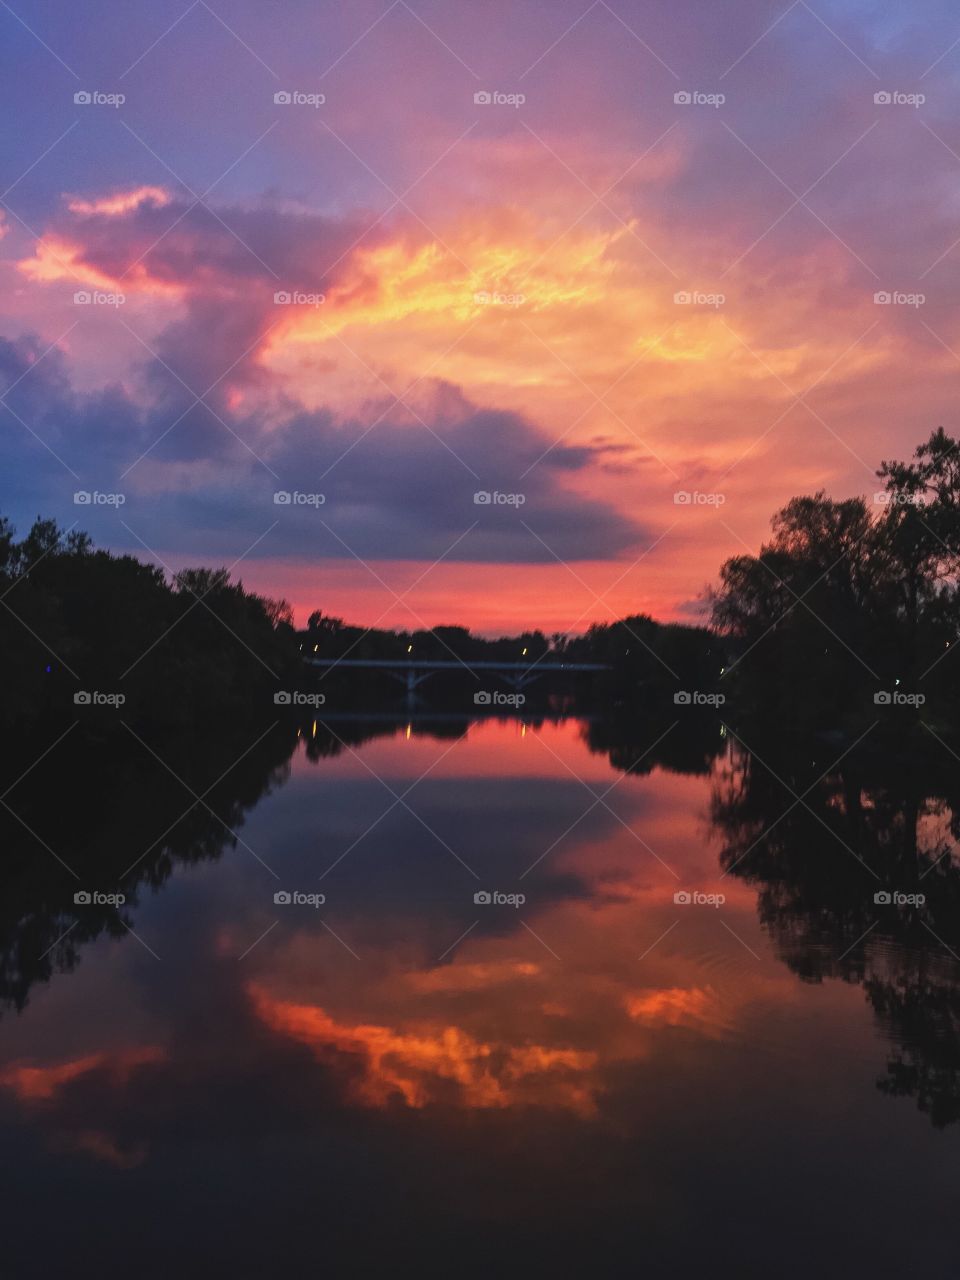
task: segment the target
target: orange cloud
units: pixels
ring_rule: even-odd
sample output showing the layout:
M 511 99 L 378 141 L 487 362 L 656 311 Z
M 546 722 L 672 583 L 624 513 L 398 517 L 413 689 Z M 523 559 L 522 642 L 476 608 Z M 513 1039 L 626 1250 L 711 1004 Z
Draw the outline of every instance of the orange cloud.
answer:
M 703 1023 L 716 1002 L 716 993 L 710 988 L 671 988 L 645 991 L 625 997 L 625 1007 L 628 1014 L 633 1020 L 652 1025 L 676 1026 Z
M 151 276 L 145 263 L 134 264 L 127 272 L 113 275 L 96 267 L 85 257 L 86 249 L 82 242 L 54 233 L 48 233 L 39 237 L 34 248 L 34 256 L 20 260 L 16 264 L 19 271 L 30 280 L 37 283 L 48 283 L 69 280 L 107 291 L 129 293 L 137 292 L 160 296 L 180 297 L 184 290 L 182 284 L 163 281 Z
M 13 1065 L 0 1072 L 0 1087 L 8 1088 L 22 1101 L 29 1104 L 53 1100 L 67 1085 L 78 1079 L 98 1072 L 106 1074 L 113 1085 L 124 1085 L 133 1072 L 142 1066 L 164 1061 L 167 1054 L 158 1047 L 146 1046 L 111 1052 L 99 1052 L 58 1064 L 47 1066 Z
M 163 208 L 172 201 L 171 195 L 161 187 L 145 185 L 126 191 L 89 200 L 78 197 L 69 197 L 67 207 L 71 212 L 83 215 L 121 216 L 137 208 L 146 201 Z
M 494 963 L 462 964 L 415 972 L 408 975 L 409 984 L 420 993 L 478 991 L 522 978 L 537 976 L 541 971 L 541 966 L 528 962 L 504 961 Z
M 897 456 L 897 397 L 926 370 L 909 418 L 940 420 L 955 373 L 951 316 L 928 308 L 938 343 L 920 323 L 879 311 L 844 247 L 827 235 L 799 246 L 788 264 L 748 255 L 744 227 L 711 221 L 709 235 L 658 214 L 656 202 L 636 199 L 647 184 L 670 176 L 683 159 L 679 137 L 647 160 L 597 208 L 578 184 L 556 183 L 557 162 L 530 139 L 484 142 L 488 176 L 498 174 L 504 157 L 523 154 L 530 166 L 521 201 L 477 200 L 468 211 L 443 203 L 428 212 L 430 226 L 401 215 L 376 222 L 289 215 L 274 208 L 231 210 L 230 222 L 278 273 L 268 279 L 247 249 L 223 227 L 179 210 L 161 186 L 74 198 L 18 269 L 33 282 L 73 281 L 129 294 L 181 299 L 188 305 L 164 360 L 177 370 L 193 352 L 210 350 L 211 316 L 226 297 L 241 321 L 242 343 L 222 327 L 224 346 L 246 348 L 243 389 L 225 385 L 226 408 L 271 425 L 283 422 L 292 402 L 370 423 L 370 449 L 398 422 L 429 424 L 443 442 L 458 400 L 521 413 L 544 433 L 544 453 L 521 476 L 533 475 L 558 444 L 589 450 L 589 462 L 565 475 L 570 495 L 626 516 L 642 510 L 654 551 L 631 566 L 619 555 L 567 571 L 563 563 L 462 572 L 455 561 L 420 573 L 411 603 L 427 624 L 456 619 L 494 631 L 532 623 L 560 631 L 643 609 L 664 618 L 687 617 L 723 559 L 757 545 L 775 508 L 795 493 L 823 486 L 838 492 L 872 492 L 872 470 L 881 456 Z M 348 589 L 329 606 L 358 622 L 378 619 L 392 603 L 351 570 Z M 577 136 L 553 141 L 598 191 L 616 180 L 620 157 L 593 156 Z M 304 613 L 313 606 L 295 579 L 316 574 L 314 559 L 263 565 L 264 589 L 292 596 Z M 325 299 L 315 305 L 273 305 L 277 283 Z M 724 506 L 675 504 L 680 489 L 722 496 Z M 340 593 L 339 567 L 323 564 L 326 591 Z M 675 295 L 724 295 L 722 304 L 675 302 Z M 344 475 L 337 462 L 329 469 L 331 489 Z M 411 415 L 387 397 L 403 393 Z M 211 375 L 219 376 L 234 357 L 226 354 Z M 171 319 L 167 308 L 154 307 L 157 322 Z
M 309 1046 L 321 1061 L 332 1061 L 336 1055 L 354 1055 L 362 1065 L 362 1074 L 353 1087 L 353 1098 L 358 1105 L 383 1108 L 399 1097 L 407 1107 L 419 1109 L 444 1100 L 452 1087 L 462 1106 L 477 1109 L 499 1109 L 525 1105 L 562 1109 L 589 1116 L 595 1109 L 596 1082 L 591 1075 L 598 1061 L 595 1052 L 535 1045 L 512 1046 L 477 1040 L 456 1026 L 435 1024 L 410 1033 L 376 1025 L 339 1023 L 320 1007 L 276 1000 L 260 988 L 249 990 L 257 1016 L 271 1029 Z

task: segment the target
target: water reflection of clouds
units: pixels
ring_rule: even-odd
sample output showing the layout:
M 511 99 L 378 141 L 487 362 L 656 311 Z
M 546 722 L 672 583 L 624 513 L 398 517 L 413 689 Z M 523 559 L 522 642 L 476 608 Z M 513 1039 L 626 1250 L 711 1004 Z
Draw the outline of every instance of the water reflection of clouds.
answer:
M 277 1001 L 256 987 L 250 991 L 257 1014 L 270 1029 L 309 1046 L 321 1063 L 338 1053 L 357 1057 L 362 1064 L 360 1074 L 351 1087 L 352 1100 L 359 1105 L 385 1107 L 398 1100 L 415 1109 L 438 1103 L 473 1109 L 502 1108 L 524 1105 L 571 1110 L 586 1116 L 594 1112 L 596 1052 L 534 1043 L 510 1044 L 480 1040 L 453 1024 L 420 1024 L 411 1030 L 398 1030 L 378 1024 L 341 1024 L 319 1007 Z
M 114 947 L 110 966 L 128 971 L 116 999 L 137 1002 L 138 1029 L 151 1045 L 86 1046 L 75 1017 L 69 1059 L 41 1047 L 34 1058 L 12 1064 L 0 1086 L 48 1131 L 49 1140 L 117 1164 L 133 1159 L 157 1137 L 148 1118 L 109 1122 L 121 1097 L 134 1101 L 153 1080 L 205 1091 L 215 1077 L 244 1092 L 254 1072 L 272 1077 L 278 1061 L 296 1076 L 295 1094 L 322 1091 L 350 1108 L 558 1110 L 586 1119 L 602 1115 L 612 1073 L 651 1059 L 663 1034 L 713 1038 L 732 1027 L 749 989 L 761 1000 L 776 998 L 776 986 L 750 956 L 736 971 L 742 999 L 732 1003 L 715 970 L 721 939 L 711 912 L 690 916 L 683 931 L 638 965 L 639 940 L 657 934 L 674 916 L 671 876 L 624 830 L 623 821 L 706 880 L 710 854 L 697 836 L 707 796 L 704 779 L 655 773 L 641 777 L 613 776 L 617 816 L 598 804 L 570 771 L 597 767 L 577 725 L 544 726 L 552 751 L 516 746 L 516 725 L 498 721 L 479 728 L 483 758 L 490 761 L 502 744 L 504 773 L 518 750 L 538 765 L 529 776 L 470 775 L 467 761 L 454 766 L 453 756 L 475 750 L 463 739 L 449 758 L 457 794 L 443 778 L 427 778 L 412 795 L 419 815 L 483 875 L 483 885 L 508 889 L 544 847 L 563 836 L 550 856 L 524 881 L 529 903 L 521 910 L 474 906 L 475 882 L 422 824 L 398 806 L 325 880 L 326 919 L 356 955 L 338 946 L 312 910 L 273 906 L 273 882 L 251 861 L 233 858 L 176 880 L 143 906 L 138 924 L 154 938 L 176 934 L 176 945 L 160 946 L 165 964 Z M 345 777 L 340 769 L 344 756 L 299 770 L 251 814 L 245 835 L 292 887 L 314 888 L 321 868 L 391 803 L 387 792 L 350 754 Z M 236 958 L 279 914 L 280 922 L 241 963 Z M 479 921 L 458 946 L 450 946 L 479 915 Z M 83 973 L 73 980 L 92 998 Z M 206 974 L 202 990 L 192 980 L 197 970 Z
M 93 1222 L 100 1202 L 127 1215 L 146 1187 L 170 1181 L 179 1249 L 185 1210 L 219 1185 L 230 1211 L 200 1226 L 234 1243 L 250 1215 L 291 1224 L 308 1194 L 328 1246 L 354 1240 L 357 1206 L 377 1194 L 405 1230 L 437 1231 L 438 1212 L 458 1225 L 497 1215 L 543 1247 L 545 1203 L 552 1233 L 586 1213 L 600 1231 L 634 1223 L 646 1238 L 662 1224 L 682 1220 L 693 1196 L 713 1233 L 741 1231 L 744 1196 L 762 1204 L 771 1223 L 780 1210 L 762 1198 L 786 1146 L 819 1161 L 823 1115 L 843 1115 L 844 1142 L 831 1145 L 830 1177 L 848 1188 L 870 1143 L 908 1158 L 921 1142 L 910 1108 L 887 1108 L 865 1084 L 877 1053 L 864 986 L 838 979 L 825 960 L 819 986 L 797 980 L 790 960 L 808 964 L 814 944 L 834 959 L 850 942 L 808 931 L 802 892 L 790 889 L 793 864 L 781 856 L 759 886 L 732 874 L 723 878 L 724 909 L 674 904 L 675 879 L 601 806 L 596 806 L 524 882 L 530 899 L 522 910 L 473 907 L 473 880 L 414 819 L 398 810 L 330 876 L 324 918 L 350 945 L 353 955 L 323 928 L 316 910 L 273 907 L 274 879 L 240 848 L 172 875 L 139 904 L 135 925 L 164 958 L 160 963 L 129 939 L 91 941 L 77 970 L 36 989 L 24 1019 L 1 1023 L 0 1118 L 22 1191 L 7 1190 L 20 1210 L 67 1170 L 78 1216 Z M 460 806 L 437 780 L 412 793 L 424 818 L 480 861 L 485 849 L 501 889 L 511 868 L 589 808 L 591 797 L 560 763 L 538 749 L 543 774 L 521 778 L 450 774 Z M 391 801 L 367 772 L 338 776 L 321 761 L 260 801 L 244 828 L 245 839 L 277 867 L 287 886 L 310 889 L 324 856 Z M 718 885 L 718 848 L 704 820 L 717 778 L 670 774 L 658 766 L 644 776 L 607 773 L 620 816 L 676 867 L 684 886 L 710 891 Z M 910 956 L 869 952 L 868 989 L 886 955 L 892 1001 Z M 748 843 L 783 811 L 777 792 L 773 809 L 749 810 Z M 952 970 L 916 954 L 926 977 L 948 989 Z M 815 872 L 818 864 L 806 837 L 795 868 Z M 828 844 L 818 855 L 835 886 L 836 852 Z M 744 1156 L 734 1179 L 723 1177 L 734 1148 Z M 279 922 L 241 961 L 237 958 L 279 916 Z M 483 727 L 491 748 L 505 730 Z

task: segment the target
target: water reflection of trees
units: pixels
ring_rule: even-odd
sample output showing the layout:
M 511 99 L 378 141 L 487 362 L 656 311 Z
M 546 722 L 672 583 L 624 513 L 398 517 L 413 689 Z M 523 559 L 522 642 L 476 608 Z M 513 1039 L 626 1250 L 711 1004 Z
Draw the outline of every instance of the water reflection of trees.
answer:
M 723 738 L 715 718 L 660 726 L 609 717 L 584 721 L 581 732 L 590 750 L 606 755 L 614 768 L 644 775 L 656 766 L 691 775 L 716 770 L 711 807 L 723 870 L 756 888 L 759 915 L 782 960 L 804 982 L 819 983 L 831 978 L 860 985 L 895 1050 L 877 1087 L 891 1096 L 910 1096 L 938 1127 L 960 1120 L 960 867 L 960 777 L 943 749 L 908 752 L 867 742 L 834 763 L 844 747 L 821 740 L 751 742 L 754 753 L 732 738 Z M 86 945 L 103 936 L 126 938 L 144 889 L 159 888 L 180 867 L 218 858 L 243 840 L 242 826 L 251 809 L 286 778 L 292 753 L 301 742 L 308 758 L 320 762 L 378 737 L 404 735 L 454 739 L 469 731 L 471 718 L 403 719 L 388 716 L 355 721 L 283 721 L 257 741 L 258 729 L 227 728 L 150 742 L 163 764 L 139 743 L 68 738 L 34 766 L 48 742 L 7 744 L 2 776 L 19 780 L 0 809 L 4 856 L 0 874 L 0 1006 L 24 1008 L 34 984 L 75 968 Z M 73 902 L 77 889 L 125 893 L 122 908 Z M 924 894 L 925 902 L 876 904 L 875 893 Z M 53 854 L 77 872 L 75 880 Z
M 0 809 L 0 1008 L 24 1009 L 34 985 L 75 969 L 86 946 L 101 937 L 127 938 L 144 890 L 159 889 L 178 868 L 217 858 L 244 841 L 242 830 L 247 814 L 288 776 L 290 758 L 300 743 L 311 762 L 336 757 L 377 737 L 404 735 L 456 739 L 466 734 L 472 719 L 449 716 L 409 720 L 388 715 L 330 720 L 285 718 L 264 734 L 265 726 L 229 724 L 199 726 L 190 734 L 93 737 L 76 728 L 44 756 L 66 726 L 51 730 L 48 739 L 7 741 L 0 757 L 0 776 L 15 783 Z M 125 895 L 123 905 L 74 902 L 78 891 Z
M 841 747 L 807 743 L 751 743 L 759 755 L 734 744 L 717 776 L 712 802 L 712 821 L 723 842 L 720 859 L 723 869 L 757 888 L 758 913 L 782 960 L 803 981 L 818 983 L 830 977 L 861 985 L 887 1036 L 896 1047 L 878 1087 L 892 1096 L 911 1096 L 937 1127 L 960 1120 L 960 865 L 953 854 L 960 843 L 960 777 L 943 750 L 899 752 L 896 743 L 857 748 L 832 767 Z M 924 895 L 924 902 L 875 902 L 876 893 Z
M 159 759 L 135 738 L 96 740 L 74 731 L 38 762 L 38 756 L 51 743 L 21 742 L 4 750 L 3 777 L 21 780 L 8 792 L 0 814 L 0 846 L 5 850 L 0 871 L 0 1007 L 24 1008 L 33 985 L 76 967 L 84 946 L 102 935 L 126 938 L 144 889 L 160 887 L 177 867 L 217 858 L 240 841 L 245 815 L 266 793 L 284 781 L 296 729 L 277 725 L 257 741 L 260 730 L 247 726 L 242 730 L 203 731 L 148 743 Z M 124 905 L 74 902 L 76 892 L 124 893 Z
M 644 777 L 657 767 L 685 775 L 706 776 L 725 747 L 725 729 L 716 715 L 694 713 L 666 720 L 662 714 L 640 714 L 634 709 L 622 709 L 619 714 L 585 720 L 582 731 L 583 740 L 592 753 L 606 755 L 615 770 Z
M 470 717 L 452 716 L 435 716 L 428 719 L 411 713 L 407 716 L 389 715 L 345 716 L 317 718 L 301 727 L 300 732 L 307 758 L 313 762 L 336 757 L 371 740 L 378 738 L 410 737 L 414 738 L 429 737 L 439 740 L 456 740 L 465 736 L 471 723 Z

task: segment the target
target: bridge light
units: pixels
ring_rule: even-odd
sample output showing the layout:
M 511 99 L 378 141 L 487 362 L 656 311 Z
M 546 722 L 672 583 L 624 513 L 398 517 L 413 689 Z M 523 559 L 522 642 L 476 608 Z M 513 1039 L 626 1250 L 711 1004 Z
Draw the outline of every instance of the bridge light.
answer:
M 315 654 L 318 650 L 319 645 L 314 645 L 314 646 L 313 650 Z
M 407 650 L 408 654 L 412 652 L 413 648 L 412 644 L 408 646 Z
M 528 651 L 527 647 L 524 647 L 522 651 L 522 656 L 526 656 Z

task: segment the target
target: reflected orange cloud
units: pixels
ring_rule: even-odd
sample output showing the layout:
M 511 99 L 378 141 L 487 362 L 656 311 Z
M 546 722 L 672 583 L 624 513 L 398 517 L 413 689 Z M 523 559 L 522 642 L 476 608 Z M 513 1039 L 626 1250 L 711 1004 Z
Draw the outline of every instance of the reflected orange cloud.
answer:
M 472 1109 L 500 1109 L 523 1105 L 554 1108 L 590 1116 L 595 1110 L 595 1081 L 589 1077 L 598 1062 L 596 1053 L 541 1045 L 513 1046 L 480 1041 L 453 1025 L 433 1025 L 414 1032 L 401 1032 L 377 1025 L 339 1023 L 320 1007 L 276 1000 L 260 987 L 248 988 L 255 1012 L 269 1028 L 309 1046 L 321 1061 L 331 1061 L 336 1054 L 356 1055 L 362 1066 L 362 1076 L 353 1086 L 353 1100 L 362 1106 L 383 1107 L 398 1099 L 415 1110 L 449 1100 Z
M 708 988 L 671 988 L 659 990 L 650 990 L 627 996 L 625 1002 L 627 1013 L 632 1019 L 646 1024 L 674 1026 L 703 1024 L 707 1019 L 708 1013 L 716 1001 L 716 993 Z
M 111 1052 L 99 1052 L 58 1064 L 48 1066 L 12 1065 L 0 1072 L 0 1087 L 10 1089 L 22 1102 L 33 1103 L 52 1101 L 68 1085 L 76 1080 L 95 1073 L 105 1074 L 114 1085 L 124 1085 L 134 1071 L 143 1066 L 164 1061 L 167 1055 L 160 1047 L 146 1046 Z
M 143 1046 L 115 1051 L 97 1052 L 64 1062 L 47 1066 L 16 1064 L 0 1071 L 0 1088 L 9 1089 L 18 1100 L 33 1111 L 42 1107 L 42 1113 L 61 1117 L 47 1135 L 50 1145 L 57 1150 L 84 1153 L 119 1169 L 132 1169 L 144 1162 L 149 1150 L 145 1141 L 124 1145 L 103 1128 L 85 1127 L 74 1128 L 69 1104 L 60 1112 L 54 1110 L 69 1086 L 78 1081 L 100 1077 L 101 1083 L 106 1083 L 111 1094 L 128 1087 L 134 1074 L 143 1067 L 168 1062 L 168 1053 L 157 1046 Z
M 61 1135 L 54 1140 L 54 1144 L 61 1150 L 82 1152 L 119 1169 L 133 1169 L 142 1164 L 150 1151 L 145 1143 L 136 1144 L 129 1148 L 124 1148 L 108 1134 L 99 1130 L 83 1130 L 75 1133 Z
M 539 965 L 528 962 L 506 961 L 489 963 L 465 964 L 415 972 L 408 975 L 410 987 L 420 993 L 473 991 L 486 990 L 501 984 L 539 975 L 542 969 Z

